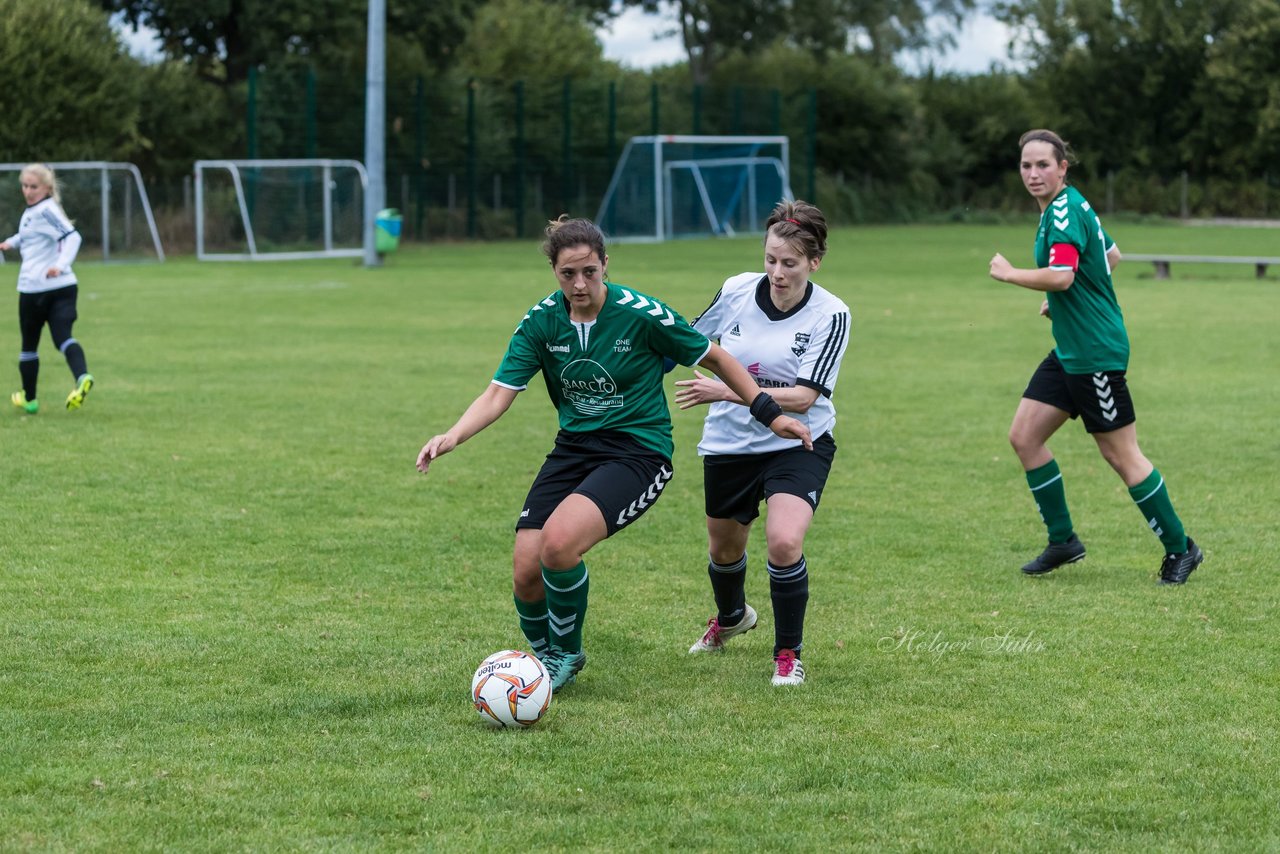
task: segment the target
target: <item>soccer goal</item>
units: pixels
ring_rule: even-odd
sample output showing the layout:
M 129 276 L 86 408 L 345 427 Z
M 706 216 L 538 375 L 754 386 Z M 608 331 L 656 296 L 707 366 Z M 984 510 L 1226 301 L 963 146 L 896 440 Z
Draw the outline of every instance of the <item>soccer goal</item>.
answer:
M 99 253 L 102 261 L 164 260 L 164 253 L 147 192 L 137 166 L 128 162 L 77 161 L 48 163 L 57 177 L 64 211 L 74 223 L 83 240 L 79 256 L 83 260 Z M 13 186 L 0 193 L 0 228 L 5 235 L 15 232 L 25 204 L 17 188 L 19 174 L 28 163 L 2 163 L 0 167 L 0 181 L 12 176 Z
M 597 214 L 597 222 L 612 239 L 627 241 L 662 241 L 675 238 L 762 232 L 769 213 L 779 201 L 793 199 L 789 178 L 789 139 L 785 136 L 726 136 L 670 135 L 632 137 L 626 144 Z
M 364 199 L 368 178 L 363 164 L 353 160 L 315 159 L 258 159 L 254 160 L 199 160 L 195 164 L 196 249 L 199 260 L 284 260 L 362 256 L 364 236 Z

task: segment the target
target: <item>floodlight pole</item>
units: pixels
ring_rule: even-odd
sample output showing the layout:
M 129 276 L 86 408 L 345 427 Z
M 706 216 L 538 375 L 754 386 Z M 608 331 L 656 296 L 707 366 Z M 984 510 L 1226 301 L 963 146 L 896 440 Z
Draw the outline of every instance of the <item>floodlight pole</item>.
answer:
M 375 248 L 374 228 L 376 215 L 385 206 L 385 40 L 386 0 L 369 0 L 368 7 L 366 88 L 365 163 L 368 179 L 365 195 L 364 236 L 364 267 L 381 266 L 381 260 Z

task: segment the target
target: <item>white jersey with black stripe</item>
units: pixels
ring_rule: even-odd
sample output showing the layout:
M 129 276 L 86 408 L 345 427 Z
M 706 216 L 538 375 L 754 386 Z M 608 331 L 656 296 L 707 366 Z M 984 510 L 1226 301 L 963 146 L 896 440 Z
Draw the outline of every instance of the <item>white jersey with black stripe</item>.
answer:
M 815 438 L 834 430 L 835 410 L 831 399 L 848 342 L 850 311 L 842 300 L 811 281 L 801 302 L 785 313 L 773 306 L 767 277 L 760 273 L 744 273 L 727 279 L 709 307 L 693 322 L 693 327 L 718 343 L 743 364 L 762 389 L 801 386 L 815 389 L 819 395 L 807 413 L 786 412 L 806 424 Z M 719 401 L 710 405 L 698 450 L 700 455 L 765 453 L 799 446 L 800 441 L 780 438 L 753 418 L 747 406 Z
M 19 232 L 6 241 L 21 251 L 22 261 L 18 279 L 17 290 L 22 293 L 39 293 L 76 284 L 77 279 L 71 267 L 81 243 L 80 235 L 53 198 L 47 198 L 25 209 L 20 219 Z M 54 277 L 46 277 L 47 271 L 56 266 L 61 273 Z

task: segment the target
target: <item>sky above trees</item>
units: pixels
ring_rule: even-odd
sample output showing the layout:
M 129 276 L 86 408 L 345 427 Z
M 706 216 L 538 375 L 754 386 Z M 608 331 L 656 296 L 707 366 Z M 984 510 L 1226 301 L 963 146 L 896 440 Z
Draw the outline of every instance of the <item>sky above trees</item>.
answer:
M 647 13 L 638 7 L 630 7 L 610 23 L 597 29 L 596 34 L 604 49 L 605 57 L 633 68 L 646 69 L 684 61 L 687 57 L 679 37 L 669 32 L 674 24 L 660 15 Z M 914 71 L 930 60 L 938 70 L 962 73 L 977 73 L 987 71 L 993 63 L 1009 65 L 1006 48 L 1011 33 L 1005 25 L 987 15 L 976 14 L 969 17 L 955 34 L 956 46 L 950 50 L 904 59 L 907 70 Z M 160 48 L 154 33 L 145 28 L 135 32 L 116 17 L 116 26 L 131 53 L 150 62 L 160 58 Z

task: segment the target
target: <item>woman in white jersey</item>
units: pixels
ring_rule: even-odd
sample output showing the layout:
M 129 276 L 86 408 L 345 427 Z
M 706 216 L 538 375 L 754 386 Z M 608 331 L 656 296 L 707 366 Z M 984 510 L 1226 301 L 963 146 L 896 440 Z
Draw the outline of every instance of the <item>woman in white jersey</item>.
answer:
M 1139 448 L 1136 433 L 1136 415 L 1126 378 L 1130 346 L 1123 318 L 1113 287 L 1111 273 L 1121 256 L 1086 199 L 1066 181 L 1072 152 L 1058 134 L 1044 128 L 1025 132 L 1019 140 L 1021 178 L 1042 211 L 1034 248 L 1035 268 L 1016 268 L 999 252 L 990 260 L 989 271 L 993 279 L 1047 294 L 1039 313 L 1051 319 L 1055 346 L 1032 374 L 1008 433 L 1048 533 L 1048 544 L 1040 555 L 1022 567 L 1024 574 L 1037 576 L 1085 558 L 1085 546 L 1076 535 L 1066 501 L 1062 475 L 1047 442 L 1068 419 L 1079 417 L 1107 462 L 1123 480 L 1130 495 L 1166 552 L 1159 571 L 1160 584 L 1183 584 L 1204 558 L 1201 549 L 1188 537 L 1170 499 L 1163 476 Z
M 767 568 L 775 622 L 773 685 L 802 684 L 806 674 L 800 658 L 808 593 L 808 573 L 803 544 L 835 457 L 833 392 L 849 335 L 849 308 L 838 298 L 810 280 L 826 253 L 827 226 L 819 208 L 798 200 L 779 204 L 768 219 L 764 248 L 765 273 L 752 272 L 730 277 L 693 325 L 747 366 L 758 388 L 767 388 L 783 409 L 808 426 L 814 438 L 812 454 L 794 440 L 774 435 L 753 422 L 748 407 L 749 396 L 695 371 L 695 379 L 678 381 L 676 399 L 682 409 L 710 403 L 698 451 L 704 460 L 704 484 L 709 544 L 709 574 L 717 612 L 689 653 L 720 651 L 728 639 L 754 628 L 759 616 L 745 600 L 748 536 L 762 500 L 766 503 Z
M 13 404 L 29 414 L 38 413 L 37 383 L 39 368 L 38 345 L 44 325 L 48 325 L 54 344 L 65 357 L 76 385 L 66 400 L 66 409 L 78 409 L 95 382 L 87 370 L 84 351 L 72 334 L 72 326 L 77 317 L 77 279 L 71 267 L 81 244 L 81 237 L 61 208 L 57 181 L 52 169 L 44 164 L 30 164 L 20 172 L 21 187 L 27 206 L 21 218 L 18 233 L 0 243 L 0 251 L 18 249 L 23 257 L 18 282 L 21 341 L 19 367 L 23 390 L 14 392 L 11 398 Z
M 671 421 L 663 385 L 663 359 L 709 367 L 743 395 L 754 393 L 752 410 L 764 430 L 810 446 L 810 432 L 755 386 L 745 368 L 658 300 L 607 280 L 604 236 L 590 221 L 563 219 L 550 223 L 543 248 L 560 288 L 533 305 L 517 327 L 494 378 L 451 429 L 429 440 L 417 457 L 417 468 L 425 474 L 432 462 L 500 418 L 534 375 L 541 372 L 559 417 L 560 432 L 528 494 L 517 524 L 513 565 L 515 604 L 522 632 L 549 672 L 555 692 L 571 682 L 586 662 L 581 638 L 589 583 L 583 556 L 595 545 L 634 521 L 655 503 L 672 475 Z

